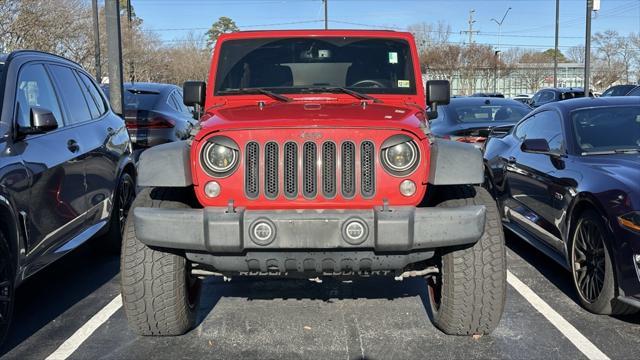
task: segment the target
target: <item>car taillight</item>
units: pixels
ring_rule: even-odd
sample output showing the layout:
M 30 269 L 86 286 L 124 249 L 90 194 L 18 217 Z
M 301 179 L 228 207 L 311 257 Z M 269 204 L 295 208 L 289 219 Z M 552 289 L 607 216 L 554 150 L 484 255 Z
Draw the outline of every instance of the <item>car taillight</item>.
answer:
M 486 138 L 484 137 L 477 137 L 471 136 L 468 136 L 464 137 L 460 137 L 455 140 L 459 142 L 470 143 L 482 143 L 486 141 Z
M 175 125 L 175 121 L 171 119 L 160 116 L 156 116 L 148 120 L 127 121 L 126 126 L 127 128 L 132 129 L 145 128 L 150 129 L 173 128 Z

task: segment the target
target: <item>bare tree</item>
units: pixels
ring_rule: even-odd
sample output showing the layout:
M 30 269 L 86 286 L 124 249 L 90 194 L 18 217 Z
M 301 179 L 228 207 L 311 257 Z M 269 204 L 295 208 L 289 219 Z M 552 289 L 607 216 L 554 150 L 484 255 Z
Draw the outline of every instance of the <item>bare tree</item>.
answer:
M 585 61 L 585 47 L 581 45 L 577 45 L 569 48 L 566 54 L 569 61 L 576 63 L 583 64 Z
M 521 76 L 530 92 L 536 92 L 541 86 L 545 78 L 552 75 L 552 71 L 548 65 L 554 60 L 547 54 L 530 50 L 525 50 L 521 55 L 518 66 Z

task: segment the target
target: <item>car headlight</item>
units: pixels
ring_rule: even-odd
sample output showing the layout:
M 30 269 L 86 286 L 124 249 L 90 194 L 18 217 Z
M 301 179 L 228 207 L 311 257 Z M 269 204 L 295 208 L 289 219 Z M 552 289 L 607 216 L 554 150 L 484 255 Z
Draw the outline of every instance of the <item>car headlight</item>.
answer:
M 230 175 L 235 169 L 239 162 L 239 148 L 235 142 L 228 137 L 220 136 L 215 136 L 207 141 L 202 150 L 201 155 L 201 162 L 204 169 L 211 175 L 217 177 L 222 177 Z
M 404 135 L 397 135 L 388 139 L 383 143 L 381 156 L 383 165 L 390 174 L 398 176 L 405 176 L 411 173 L 417 166 L 419 158 L 419 152 L 417 144 L 408 136 Z
M 636 211 L 618 217 L 618 221 L 620 225 L 628 229 L 638 232 L 640 232 L 640 211 Z

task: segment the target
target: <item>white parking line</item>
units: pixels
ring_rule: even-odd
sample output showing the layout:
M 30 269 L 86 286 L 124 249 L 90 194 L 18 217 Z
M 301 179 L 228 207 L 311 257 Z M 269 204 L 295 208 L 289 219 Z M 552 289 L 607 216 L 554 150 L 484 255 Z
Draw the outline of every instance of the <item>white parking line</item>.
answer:
M 589 359 L 596 360 L 609 360 L 609 357 L 591 342 L 557 312 L 554 310 L 526 285 L 509 271 L 507 271 L 507 279 L 508 283 L 554 326 Z
M 59 348 L 46 358 L 46 360 L 62 360 L 66 359 L 76 351 L 82 344 L 96 329 L 110 318 L 116 311 L 122 307 L 122 297 L 119 295 L 97 313 L 60 346 Z

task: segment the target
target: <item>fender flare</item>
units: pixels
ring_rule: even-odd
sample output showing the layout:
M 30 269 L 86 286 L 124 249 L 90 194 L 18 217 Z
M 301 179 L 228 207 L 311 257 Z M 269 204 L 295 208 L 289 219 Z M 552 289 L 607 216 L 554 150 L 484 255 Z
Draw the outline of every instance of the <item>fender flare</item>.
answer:
M 190 163 L 190 143 L 187 141 L 177 141 L 160 145 L 147 149 L 141 154 L 138 165 L 137 183 L 141 187 L 187 187 L 193 185 Z
M 471 145 L 448 140 L 436 139 L 431 146 L 431 154 L 429 175 L 428 182 L 433 185 L 455 185 L 482 184 L 484 181 L 484 167 L 483 156 L 480 150 Z

